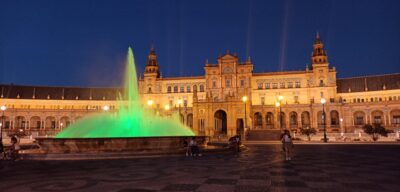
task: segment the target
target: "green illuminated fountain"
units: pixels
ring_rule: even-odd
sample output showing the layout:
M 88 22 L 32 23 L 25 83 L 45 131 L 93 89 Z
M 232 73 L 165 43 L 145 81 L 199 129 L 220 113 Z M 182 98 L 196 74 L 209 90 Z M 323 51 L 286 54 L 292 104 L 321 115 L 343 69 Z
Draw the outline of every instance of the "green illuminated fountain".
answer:
M 74 124 L 68 127 L 63 131 L 56 135 L 56 139 L 75 138 L 119 138 L 142 137 L 156 137 L 179 136 L 195 136 L 191 129 L 181 123 L 178 115 L 174 115 L 171 117 L 162 117 L 158 115 L 155 115 L 153 111 L 146 110 L 140 107 L 139 98 L 137 76 L 135 63 L 132 49 L 129 47 L 128 51 L 125 78 L 125 93 L 123 99 L 120 99 L 118 103 L 118 110 L 117 114 L 104 112 L 103 113 L 90 115 L 78 121 Z

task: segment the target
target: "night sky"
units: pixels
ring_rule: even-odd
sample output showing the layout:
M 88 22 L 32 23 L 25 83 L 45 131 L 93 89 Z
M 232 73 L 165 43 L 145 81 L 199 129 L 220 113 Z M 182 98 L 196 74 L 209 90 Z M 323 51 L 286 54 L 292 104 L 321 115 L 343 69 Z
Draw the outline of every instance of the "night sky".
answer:
M 163 77 L 204 75 L 203 67 L 206 59 L 211 63 L 216 63 L 216 58 L 228 50 L 232 53 L 237 53 L 241 61 L 251 56 L 255 72 L 263 72 L 287 70 L 304 70 L 306 65 L 310 63 L 312 44 L 318 30 L 328 52 L 330 65 L 337 67 L 338 77 L 346 77 L 395 73 L 400 73 L 400 1 L 396 0 L 274 0 L 191 0 L 174 1 L 170 0 L 109 0 L 105 1 L 97 0 L 0 0 L 0 83 L 30 85 L 69 86 L 120 86 L 123 78 L 124 62 L 128 46 L 132 46 L 139 72 L 143 72 L 148 53 L 152 44 L 155 47 Z

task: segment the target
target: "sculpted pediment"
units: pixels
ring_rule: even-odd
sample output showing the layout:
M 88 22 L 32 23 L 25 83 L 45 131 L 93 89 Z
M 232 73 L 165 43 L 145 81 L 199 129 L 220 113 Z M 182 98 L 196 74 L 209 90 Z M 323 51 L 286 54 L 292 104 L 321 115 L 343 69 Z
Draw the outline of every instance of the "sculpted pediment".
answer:
M 237 58 L 237 56 L 236 56 L 228 53 L 220 57 L 221 60 L 236 60 Z

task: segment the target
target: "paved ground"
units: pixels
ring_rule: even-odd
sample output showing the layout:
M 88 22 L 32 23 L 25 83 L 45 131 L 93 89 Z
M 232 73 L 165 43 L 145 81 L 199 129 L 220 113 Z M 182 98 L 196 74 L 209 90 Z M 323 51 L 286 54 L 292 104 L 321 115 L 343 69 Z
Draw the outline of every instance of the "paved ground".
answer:
M 294 150 L 294 159 L 289 162 L 284 161 L 279 145 L 249 145 L 249 150 L 243 152 L 238 155 L 216 155 L 193 158 L 181 157 L 170 157 L 143 159 L 119 160 L 73 161 L 33 161 L 1 162 L 0 177 L 0 191 L 37 191 L 44 192 L 67 191 L 93 191 L 100 192 L 107 191 L 124 192 L 179 191 L 200 191 L 215 192 L 234 191 L 241 192 L 276 191 L 391 191 L 400 191 L 400 145 L 297 145 Z

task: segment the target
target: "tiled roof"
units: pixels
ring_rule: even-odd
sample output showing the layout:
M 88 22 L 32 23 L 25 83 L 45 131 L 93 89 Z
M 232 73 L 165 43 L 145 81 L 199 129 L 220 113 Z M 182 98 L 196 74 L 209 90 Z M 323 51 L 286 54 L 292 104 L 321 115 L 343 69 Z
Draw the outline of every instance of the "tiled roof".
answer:
M 0 93 L 3 98 L 8 98 L 13 99 L 17 98 L 24 99 L 33 99 L 33 97 L 36 99 L 42 99 L 61 100 L 63 96 L 65 100 L 91 100 L 115 100 L 119 97 L 118 95 L 123 93 L 122 88 L 91 88 L 69 87 L 54 87 L 36 86 L 10 85 L 0 85 Z
M 371 76 L 357 77 L 347 78 L 337 79 L 337 92 L 340 93 L 347 93 L 350 89 L 352 93 L 353 92 L 373 91 L 386 90 L 400 89 L 400 73 L 398 74 L 377 75 Z

